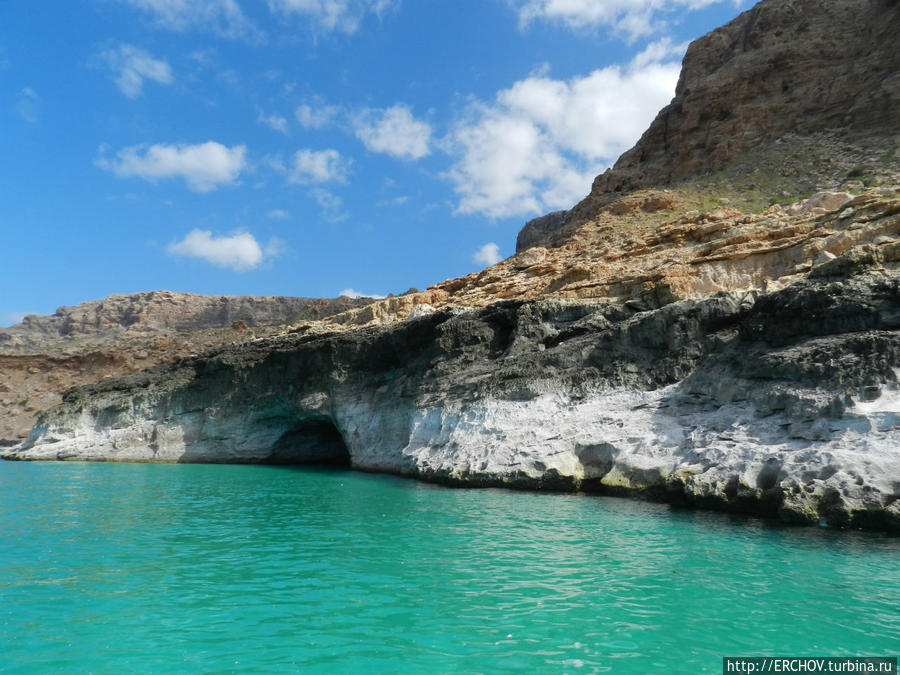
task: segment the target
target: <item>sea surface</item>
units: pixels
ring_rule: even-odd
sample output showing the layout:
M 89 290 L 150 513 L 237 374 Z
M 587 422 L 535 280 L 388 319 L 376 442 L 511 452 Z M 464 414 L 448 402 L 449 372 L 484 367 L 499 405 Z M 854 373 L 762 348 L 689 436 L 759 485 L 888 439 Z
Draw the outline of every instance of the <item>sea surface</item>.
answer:
M 249 466 L 4 463 L 0 463 L 0 673 L 209 673 L 213 672 L 392 673 L 722 673 L 722 656 L 771 655 L 896 655 L 900 650 L 900 539 L 870 534 L 775 526 L 756 519 L 681 510 L 621 499 L 494 490 L 445 489 L 402 479 L 336 470 Z

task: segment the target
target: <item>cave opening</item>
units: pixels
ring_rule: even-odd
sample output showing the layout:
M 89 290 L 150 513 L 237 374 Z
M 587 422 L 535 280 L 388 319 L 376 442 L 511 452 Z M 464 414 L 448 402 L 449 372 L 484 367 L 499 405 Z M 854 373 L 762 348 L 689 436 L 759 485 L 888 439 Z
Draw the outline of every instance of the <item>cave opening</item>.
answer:
M 301 465 L 351 467 L 350 453 L 340 433 L 330 419 L 305 419 L 297 422 L 288 428 L 275 443 L 264 463 L 278 465 Z

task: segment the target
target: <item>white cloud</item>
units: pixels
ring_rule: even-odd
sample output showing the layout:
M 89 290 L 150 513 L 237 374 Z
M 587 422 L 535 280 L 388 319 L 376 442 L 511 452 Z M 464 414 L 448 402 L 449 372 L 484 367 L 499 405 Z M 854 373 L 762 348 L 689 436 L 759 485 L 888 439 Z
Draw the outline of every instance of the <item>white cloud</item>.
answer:
M 197 258 L 219 267 L 241 272 L 256 268 L 265 260 L 278 255 L 282 247 L 281 242 L 273 237 L 264 249 L 252 234 L 241 230 L 229 236 L 214 237 L 210 231 L 196 229 L 188 233 L 183 240 L 170 244 L 166 249 L 172 255 Z
M 264 34 L 244 14 L 236 0 L 118 0 L 137 8 L 150 15 L 158 25 L 171 30 L 181 31 L 190 30 L 209 30 L 221 36 L 231 38 L 243 38 L 255 41 L 263 40 Z
M 166 61 L 153 58 L 146 50 L 127 44 L 122 44 L 116 49 L 110 49 L 103 52 L 101 58 L 114 74 L 114 80 L 119 89 L 129 98 L 134 99 L 141 95 L 144 81 L 149 80 L 162 84 L 171 84 L 174 79 L 172 71 L 169 65 Z
M 405 195 L 399 196 L 377 202 L 375 207 L 391 207 L 400 206 L 404 205 L 409 202 L 409 196 Z
M 28 86 L 19 91 L 16 98 L 15 108 L 18 113 L 25 121 L 33 124 L 39 120 L 40 98 L 36 92 Z
M 430 153 L 429 147 L 431 128 L 428 123 L 415 119 L 407 105 L 398 104 L 387 109 L 381 110 L 365 109 L 355 116 L 353 124 L 355 134 L 370 151 L 386 154 L 396 158 L 413 160 L 422 158 Z
M 317 204 L 321 208 L 322 216 L 327 222 L 335 223 L 344 221 L 348 219 L 349 215 L 344 209 L 343 200 L 338 196 L 327 190 L 317 187 L 310 190 L 308 194 Z
M 339 31 L 349 34 L 357 32 L 362 21 L 366 14 L 373 14 L 380 18 L 387 11 L 399 5 L 399 0 L 268 0 L 269 9 L 273 12 L 279 12 L 286 15 L 293 14 L 303 15 L 315 22 L 318 27 L 326 31 Z
M 486 266 L 492 266 L 503 260 L 499 253 L 499 246 L 492 242 L 481 247 L 472 257 L 473 262 Z
M 289 177 L 290 182 L 301 184 L 313 184 L 331 182 L 345 182 L 349 171 L 351 162 L 342 158 L 339 152 L 333 149 L 328 149 L 320 151 L 315 151 L 307 149 L 300 149 L 295 154 Z
M 383 299 L 387 296 L 383 295 L 364 293 L 358 292 L 351 288 L 347 288 L 340 292 L 339 297 L 346 297 L 352 299 L 364 298 L 379 299 Z
M 601 26 L 608 26 L 632 39 L 651 34 L 660 29 L 664 22 L 661 17 L 667 13 L 695 10 L 714 4 L 729 1 L 738 8 L 744 0 L 507 0 L 516 9 L 523 26 L 537 20 L 544 20 L 561 23 L 574 30 L 592 29 Z
M 158 144 L 150 146 L 141 145 L 124 148 L 111 160 L 101 156 L 95 162 L 98 166 L 121 177 L 137 177 L 152 181 L 167 178 L 183 178 L 191 190 L 198 192 L 207 192 L 236 181 L 245 166 L 245 146 L 241 145 L 229 148 L 217 142 L 210 141 L 197 145 L 170 145 Z
M 275 114 L 266 115 L 261 109 L 257 109 L 257 121 L 273 130 L 286 135 L 288 134 L 288 123 L 285 118 Z
M 288 212 L 282 209 L 274 209 L 269 211 L 267 215 L 269 219 L 276 220 L 287 220 L 290 216 Z
M 460 198 L 457 210 L 462 213 L 481 213 L 491 217 L 525 216 L 571 206 L 589 191 L 592 178 L 636 142 L 660 108 L 671 100 L 680 69 L 678 60 L 684 48 L 663 41 L 650 46 L 625 67 L 612 66 L 566 81 L 540 76 L 529 77 L 498 93 L 493 104 L 474 103 L 444 144 L 456 161 L 447 174 Z
M 319 97 L 315 97 L 311 102 L 299 105 L 294 113 L 298 123 L 304 128 L 309 129 L 321 129 L 328 125 L 331 121 L 339 112 L 338 108 L 332 105 L 328 105 Z

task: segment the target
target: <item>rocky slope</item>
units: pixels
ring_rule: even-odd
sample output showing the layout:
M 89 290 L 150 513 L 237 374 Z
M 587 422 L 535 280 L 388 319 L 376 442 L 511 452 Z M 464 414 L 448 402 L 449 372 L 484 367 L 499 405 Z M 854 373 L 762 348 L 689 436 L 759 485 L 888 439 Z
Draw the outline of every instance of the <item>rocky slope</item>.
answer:
M 590 196 L 562 217 L 533 220 L 520 234 L 517 251 L 548 240 L 548 235 L 566 225 L 579 224 L 601 204 L 633 189 L 674 185 L 719 171 L 718 189 L 724 181 L 739 192 L 789 190 L 791 198 L 810 190 L 835 187 L 844 177 L 878 179 L 886 167 L 900 173 L 900 53 L 895 42 L 900 30 L 900 5 L 894 0 L 764 0 L 726 25 L 693 42 L 687 50 L 674 99 L 657 116 L 635 147 L 622 155 L 612 169 L 595 178 Z M 772 174 L 778 175 L 780 186 L 771 185 Z M 748 160 L 747 152 L 757 150 Z
M 900 244 L 860 248 L 812 269 L 805 279 L 773 293 L 723 293 L 640 312 L 618 304 L 542 300 L 498 302 L 479 310 L 442 310 L 389 327 L 372 327 L 317 336 L 295 335 L 256 341 L 67 393 L 61 406 L 41 419 L 25 446 L 7 453 L 7 458 L 219 462 L 343 462 L 363 470 L 392 472 L 442 482 L 639 494 L 688 504 L 780 516 L 790 522 L 900 530 L 900 397 L 896 377 L 900 356 Z
M 234 342 L 279 332 L 284 324 L 302 319 L 317 319 L 364 305 L 371 300 L 340 298 L 335 300 L 279 297 L 206 296 L 165 291 L 156 291 L 127 295 L 114 295 L 100 301 L 86 302 L 73 307 L 60 307 L 53 316 L 30 315 L 19 325 L 0 329 L 0 444 L 13 444 L 26 437 L 40 411 L 60 403 L 62 392 L 75 385 L 96 382 L 104 378 L 136 372 L 144 368 Z
M 112 295 L 102 300 L 61 307 L 51 316 L 29 315 L 21 323 L 9 328 L 0 328 L 0 348 L 5 353 L 45 350 L 57 346 L 64 348 L 78 338 L 82 342 L 100 342 L 128 331 L 150 333 L 171 331 L 186 332 L 226 326 L 241 322 L 244 328 L 282 324 L 295 319 L 318 319 L 366 304 L 370 299 L 321 299 L 267 296 L 211 296 L 165 291 L 153 291 L 123 295 Z
M 694 42 L 687 51 L 673 101 L 662 110 L 636 146 L 621 157 L 610 171 L 596 178 L 593 192 L 608 192 L 664 184 L 717 169 L 762 142 L 783 138 L 788 132 L 801 136 L 839 128 L 844 139 L 875 139 L 879 145 L 884 137 L 900 133 L 900 53 L 895 42 L 900 28 L 900 8 L 895 0 L 765 0 L 723 27 Z
M 280 335 L 256 339 L 68 392 L 60 406 L 42 415 L 26 442 L 5 452 L 8 459 L 337 463 L 461 485 L 497 485 L 638 495 L 684 504 L 763 514 L 791 522 L 900 531 L 900 172 L 895 119 L 884 111 L 893 107 L 897 55 L 886 46 L 899 8 L 886 0 L 764 0 L 756 8 L 690 46 L 674 102 L 579 206 L 525 227 L 517 255 L 482 272 L 320 319 L 298 321 Z M 850 59 L 867 39 L 880 62 Z M 732 87 L 736 90 L 728 116 L 717 108 Z M 785 89 L 779 76 L 804 78 Z

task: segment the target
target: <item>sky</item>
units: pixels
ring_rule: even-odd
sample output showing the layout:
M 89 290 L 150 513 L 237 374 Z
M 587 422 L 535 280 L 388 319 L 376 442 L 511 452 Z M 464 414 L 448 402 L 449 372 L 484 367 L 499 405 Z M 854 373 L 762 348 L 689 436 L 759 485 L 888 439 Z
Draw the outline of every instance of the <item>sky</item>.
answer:
M 526 220 L 575 204 L 589 192 L 592 179 L 632 146 L 660 109 L 671 100 L 687 43 L 749 9 L 753 0 L 3 0 L 0 13 L 0 325 L 107 295 L 160 289 L 207 294 L 327 297 L 396 294 L 474 272 L 514 254 L 515 236 Z

